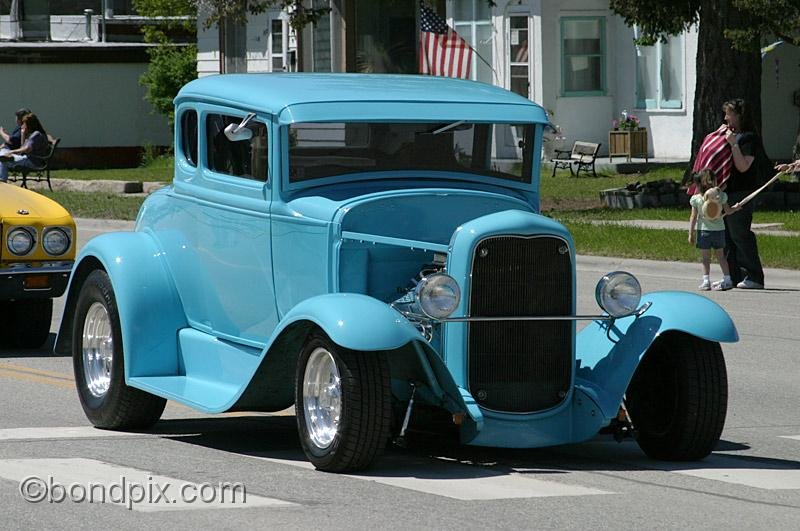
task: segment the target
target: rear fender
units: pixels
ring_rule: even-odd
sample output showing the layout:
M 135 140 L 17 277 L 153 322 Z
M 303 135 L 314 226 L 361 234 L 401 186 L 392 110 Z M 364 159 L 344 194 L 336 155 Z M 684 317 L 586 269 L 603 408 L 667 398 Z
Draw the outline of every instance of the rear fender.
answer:
M 63 355 L 71 355 L 72 331 L 75 307 L 83 282 L 94 269 L 104 269 L 112 283 L 119 314 L 125 358 L 125 379 L 140 376 L 180 375 L 177 334 L 178 330 L 188 326 L 183 308 L 173 281 L 161 256 L 161 252 L 151 235 L 141 232 L 119 232 L 100 235 L 89 241 L 83 248 L 76 261 L 67 291 L 67 298 L 55 348 L 56 352 Z
M 681 331 L 709 341 L 720 342 L 738 342 L 738 333 L 729 315 L 715 302 L 702 296 L 685 292 L 665 292 L 648 293 L 642 297 L 642 303 L 653 303 L 640 317 L 628 317 L 611 321 L 594 321 L 578 333 L 576 340 L 576 386 L 590 396 L 598 404 L 607 420 L 615 417 L 624 394 L 640 361 L 656 338 L 668 331 Z

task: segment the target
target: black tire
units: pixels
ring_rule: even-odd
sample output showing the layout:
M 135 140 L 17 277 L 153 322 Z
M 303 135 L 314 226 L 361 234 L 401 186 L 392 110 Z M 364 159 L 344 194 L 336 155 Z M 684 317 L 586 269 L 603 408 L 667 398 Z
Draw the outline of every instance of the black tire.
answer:
M 52 299 L 22 299 L 24 300 L 6 301 L 2 302 L 2 310 L 4 321 L 0 335 L 0 342 L 4 347 L 32 349 L 41 347 L 46 343 L 49 337 L 51 324 L 53 303 Z
M 629 386 L 626 396 L 626 404 L 636 431 L 638 444 L 649 457 L 660 460 L 685 461 L 702 459 L 711 453 L 721 436 L 726 416 L 728 392 L 726 367 L 720 344 L 683 333 L 666 333 L 655 341 L 643 358 Z
M 152 426 L 160 417 L 166 405 L 165 399 L 125 385 L 124 360 L 121 330 L 118 311 L 112 285 L 105 271 L 95 270 L 87 278 L 81 288 L 75 308 L 72 332 L 72 352 L 76 386 L 84 412 L 93 425 L 99 428 L 124 430 L 129 429 L 142 429 Z M 104 308 L 110 324 L 111 349 L 113 353 L 109 374 L 110 380 L 107 389 L 103 392 L 93 393 L 87 384 L 87 377 L 83 354 L 83 333 L 88 314 L 91 308 L 98 308 L 97 303 Z
M 388 441 L 391 424 L 391 394 L 389 370 L 385 352 L 361 352 L 344 349 L 335 344 L 324 334 L 314 334 L 308 339 L 299 358 L 296 375 L 296 415 L 301 444 L 307 457 L 317 469 L 330 472 L 340 472 L 361 470 L 367 468 L 380 456 Z M 312 356 L 319 349 L 330 354 L 339 373 L 341 403 L 338 426 L 329 444 L 320 445 L 314 441 L 306 421 L 307 413 L 303 393 L 305 383 L 306 369 Z

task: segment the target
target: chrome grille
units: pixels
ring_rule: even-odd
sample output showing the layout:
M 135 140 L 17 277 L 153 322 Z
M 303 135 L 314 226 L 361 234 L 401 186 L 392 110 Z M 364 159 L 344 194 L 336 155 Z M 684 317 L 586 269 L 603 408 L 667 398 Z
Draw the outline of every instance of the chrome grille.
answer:
M 473 322 L 469 324 L 469 390 L 480 406 L 493 410 L 518 413 L 539 411 L 553 407 L 561 402 L 568 391 L 571 380 L 573 321 L 515 321 Z M 572 311 L 572 265 L 568 246 L 564 240 L 552 236 L 532 237 L 501 236 L 482 240 L 476 248 L 473 258 L 469 306 L 471 316 L 539 316 L 570 315 Z

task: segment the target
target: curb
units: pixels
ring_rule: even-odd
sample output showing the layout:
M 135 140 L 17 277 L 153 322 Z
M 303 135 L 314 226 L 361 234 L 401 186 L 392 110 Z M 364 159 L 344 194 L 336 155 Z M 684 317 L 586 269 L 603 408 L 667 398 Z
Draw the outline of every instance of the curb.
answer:
M 148 194 L 167 185 L 167 183 L 159 182 L 150 182 L 107 180 L 80 180 L 51 178 L 51 183 L 54 191 L 99 192 L 122 194 Z M 28 181 L 28 188 L 37 191 L 48 190 L 47 181 Z M 19 181 L 17 185 L 22 184 Z

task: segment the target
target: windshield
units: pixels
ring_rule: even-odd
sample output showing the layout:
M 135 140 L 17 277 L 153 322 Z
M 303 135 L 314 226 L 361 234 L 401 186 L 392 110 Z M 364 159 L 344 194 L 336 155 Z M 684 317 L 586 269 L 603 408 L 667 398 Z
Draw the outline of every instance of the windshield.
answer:
M 292 183 L 329 177 L 375 171 L 441 171 L 476 174 L 522 183 L 531 183 L 531 164 L 534 126 L 530 124 L 498 124 L 457 121 L 432 123 L 377 123 L 355 122 L 291 124 L 289 131 L 289 176 Z

